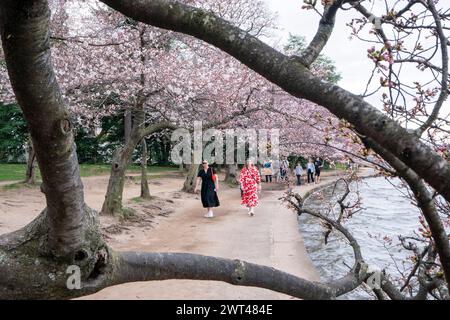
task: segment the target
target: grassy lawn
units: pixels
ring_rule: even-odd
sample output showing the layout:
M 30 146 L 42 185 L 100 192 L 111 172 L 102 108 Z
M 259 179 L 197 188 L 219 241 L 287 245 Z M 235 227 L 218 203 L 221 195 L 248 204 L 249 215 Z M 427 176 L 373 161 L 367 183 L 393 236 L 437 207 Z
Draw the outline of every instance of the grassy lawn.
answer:
M 8 164 L 0 163 L 0 181 L 12 181 L 23 180 L 25 176 L 26 164 Z M 108 164 L 80 164 L 80 170 L 81 176 L 84 177 L 99 175 L 109 175 L 111 166 Z M 178 167 L 166 166 L 148 166 L 148 173 L 156 173 L 170 171 L 177 171 Z M 137 165 L 133 165 L 129 167 L 128 172 L 136 173 L 140 173 L 140 167 Z M 39 181 L 41 178 L 38 168 L 36 174 Z
M 24 164 L 0 164 L 0 181 L 6 181 L 23 180 L 25 177 L 26 165 Z

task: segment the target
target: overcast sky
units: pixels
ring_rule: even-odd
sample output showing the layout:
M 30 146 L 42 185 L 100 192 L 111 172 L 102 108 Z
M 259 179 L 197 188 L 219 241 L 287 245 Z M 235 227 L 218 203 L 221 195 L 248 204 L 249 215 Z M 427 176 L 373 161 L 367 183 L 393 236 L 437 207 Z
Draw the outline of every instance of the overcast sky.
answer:
M 345 23 L 350 20 L 349 15 L 344 12 L 340 12 L 337 18 L 335 29 L 323 53 L 336 62 L 336 66 L 343 76 L 340 85 L 353 92 L 359 91 L 364 89 L 365 85 L 361 76 L 361 70 L 370 70 L 372 65 L 366 57 L 366 51 L 369 45 L 360 41 L 348 39 L 349 32 L 349 28 L 345 27 Z M 280 39 L 281 43 L 285 43 L 288 37 L 289 33 L 304 36 L 308 42 L 311 41 L 317 30 L 319 19 L 318 13 L 308 10 L 300 9 L 303 4 L 301 0 L 265 0 L 273 12 L 278 12 L 278 19 L 277 23 L 279 30 L 275 31 L 276 38 Z
M 335 28 L 329 41 L 322 52 L 334 61 L 338 71 L 342 74 L 342 79 L 339 83 L 339 85 L 355 94 L 362 94 L 364 90 L 373 67 L 373 63 L 367 58 L 367 50 L 371 44 L 355 39 L 349 40 L 350 28 L 344 25 L 352 20 L 352 18 L 361 17 L 355 10 L 344 11 L 340 10 L 337 16 Z M 264 0 L 272 11 L 278 13 L 278 17 L 277 24 L 280 28 L 275 31 L 275 37 L 280 44 L 286 43 L 289 33 L 304 36 L 308 42 L 311 41 L 318 27 L 319 17 L 317 13 L 312 10 L 301 9 L 303 2 L 302 0 Z M 402 75 L 404 80 L 419 79 L 423 79 L 425 75 L 417 70 L 413 64 L 409 69 L 404 69 Z M 375 2 L 374 8 L 367 8 L 376 15 L 380 15 L 384 10 L 384 1 Z M 380 102 L 380 95 L 370 97 L 366 99 L 375 106 L 379 108 L 383 105 Z M 450 110 L 450 102 L 447 100 L 445 108 L 446 111 Z M 379 75 L 373 83 L 378 86 Z M 318 9 L 322 10 L 321 5 Z

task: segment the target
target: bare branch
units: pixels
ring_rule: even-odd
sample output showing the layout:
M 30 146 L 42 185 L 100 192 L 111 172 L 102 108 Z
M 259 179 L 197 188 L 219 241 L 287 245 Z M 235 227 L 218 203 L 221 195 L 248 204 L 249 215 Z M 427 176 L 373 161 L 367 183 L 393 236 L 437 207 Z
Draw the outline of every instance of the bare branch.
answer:
M 328 41 L 334 28 L 336 14 L 343 1 L 342 0 L 338 0 L 329 5 L 325 5 L 324 12 L 320 21 L 318 29 L 313 39 L 306 49 L 302 53 L 300 57 L 294 56 L 291 58 L 297 59 L 299 62 L 308 67 L 316 60 Z
M 362 138 L 363 143 L 368 147 L 371 148 L 386 159 L 397 171 L 400 176 L 407 182 L 414 194 L 420 208 L 430 228 L 442 265 L 448 285 L 450 287 L 450 246 L 448 237 L 446 231 L 437 211 L 433 199 L 432 195 L 422 180 L 414 171 L 409 168 L 401 161 L 382 147 L 369 138 Z
M 438 100 L 435 105 L 431 114 L 426 121 L 421 127 L 416 130 L 416 132 L 420 137 L 425 130 L 429 128 L 437 118 L 440 110 L 443 104 L 448 96 L 448 78 L 449 74 L 448 71 L 449 67 L 448 62 L 449 58 L 447 44 L 447 39 L 443 31 L 442 23 L 441 18 L 435 7 L 434 0 L 427 0 L 428 7 L 432 14 L 436 25 L 436 32 L 439 38 L 442 58 L 442 68 L 441 91 Z

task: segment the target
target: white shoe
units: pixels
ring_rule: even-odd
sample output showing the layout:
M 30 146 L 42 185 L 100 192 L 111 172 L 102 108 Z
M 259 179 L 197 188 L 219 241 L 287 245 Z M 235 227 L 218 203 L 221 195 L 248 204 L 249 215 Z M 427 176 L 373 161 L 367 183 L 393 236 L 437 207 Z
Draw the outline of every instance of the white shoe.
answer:
M 214 217 L 213 212 L 209 212 L 203 216 L 206 218 L 213 218 Z

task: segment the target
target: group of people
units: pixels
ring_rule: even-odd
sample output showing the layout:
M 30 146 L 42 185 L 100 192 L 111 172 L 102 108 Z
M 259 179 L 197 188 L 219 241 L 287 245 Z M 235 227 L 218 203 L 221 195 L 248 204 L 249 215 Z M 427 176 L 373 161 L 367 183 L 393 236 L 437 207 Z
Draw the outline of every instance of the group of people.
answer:
M 260 172 L 258 168 L 254 164 L 252 160 L 248 159 L 241 171 L 239 179 L 241 194 L 241 202 L 247 209 L 248 216 L 254 216 L 254 210 L 257 206 L 259 202 L 259 194 L 261 190 L 262 175 L 267 183 L 271 182 L 274 175 L 277 182 L 284 180 L 289 181 L 290 171 L 289 162 L 285 157 L 280 160 L 269 160 L 264 163 Z M 216 172 L 205 159 L 202 163 L 202 167 L 198 172 L 196 184 L 194 192 L 198 192 L 201 182 L 201 199 L 203 207 L 207 209 L 207 213 L 203 217 L 210 218 L 214 217 L 213 208 L 220 206 L 220 202 L 217 193 L 219 189 L 219 180 Z M 313 183 L 320 183 L 320 176 L 323 166 L 323 162 L 319 157 L 314 161 L 310 157 L 306 166 L 308 184 Z M 297 180 L 297 185 L 302 185 L 302 177 L 304 169 L 299 161 L 294 169 Z
M 322 160 L 318 157 L 314 162 L 312 158 L 308 158 L 307 169 L 307 180 L 308 184 L 312 183 L 317 184 L 315 183 L 320 183 L 321 175 L 321 171 L 324 165 Z
M 284 157 L 280 160 L 277 159 L 273 160 L 266 160 L 263 164 L 261 171 L 261 176 L 265 176 L 265 181 L 268 183 L 273 181 L 273 177 L 276 182 L 280 182 L 280 181 L 288 179 L 290 171 L 288 159 Z
M 220 206 L 220 202 L 218 198 L 217 192 L 219 189 L 219 180 L 216 171 L 211 167 L 209 165 L 207 161 L 202 161 L 202 169 L 198 172 L 196 184 L 194 192 L 198 192 L 201 182 L 201 199 L 203 207 L 207 209 L 207 213 L 203 217 L 210 218 L 214 217 L 213 208 Z M 249 158 L 241 171 L 239 180 L 241 192 L 241 202 L 247 209 L 248 215 L 253 216 L 254 214 L 254 208 L 259 204 L 259 193 L 261 190 L 261 177 L 257 168 Z
M 261 175 L 265 176 L 265 180 L 267 183 L 272 182 L 272 176 L 276 176 L 276 182 L 285 181 L 289 181 L 290 173 L 290 169 L 289 162 L 285 157 L 281 161 L 277 160 L 269 160 L 265 161 L 261 170 Z M 313 160 L 313 158 L 309 158 L 306 168 L 307 176 L 307 183 L 320 183 L 320 179 L 321 171 L 323 167 L 323 160 L 319 157 Z M 297 178 L 297 185 L 301 185 L 304 169 L 300 162 L 297 162 L 294 171 Z

